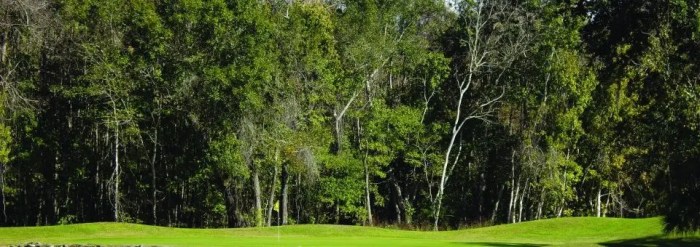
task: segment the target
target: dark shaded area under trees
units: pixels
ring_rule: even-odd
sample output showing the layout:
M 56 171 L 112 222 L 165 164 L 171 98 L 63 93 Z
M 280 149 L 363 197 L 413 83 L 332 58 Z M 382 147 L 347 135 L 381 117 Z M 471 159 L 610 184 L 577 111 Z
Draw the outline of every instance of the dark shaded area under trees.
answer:
M 700 226 L 700 2 L 696 0 L 633 1 L 507 0 L 462 1 L 456 8 L 434 0 L 268 0 L 92 1 L 0 0 L 0 226 L 48 225 L 80 222 L 117 221 L 188 227 L 236 227 L 302 223 L 391 224 L 423 228 L 452 228 L 467 224 L 497 224 L 564 216 L 639 217 L 666 215 L 667 230 L 690 231 Z

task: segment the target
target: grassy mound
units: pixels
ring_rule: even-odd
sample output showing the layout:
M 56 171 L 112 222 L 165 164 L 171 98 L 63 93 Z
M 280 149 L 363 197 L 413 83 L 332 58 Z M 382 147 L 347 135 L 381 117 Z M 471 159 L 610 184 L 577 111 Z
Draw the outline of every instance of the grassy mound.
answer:
M 695 237 L 679 239 L 662 236 L 661 218 L 635 219 L 601 218 L 561 218 L 455 231 L 429 232 L 410 231 L 354 226 L 322 225 L 300 225 L 264 228 L 218 229 L 184 229 L 121 223 L 92 223 L 60 226 L 0 228 L 0 245 L 8 245 L 32 242 L 63 244 L 137 245 L 182 246 L 379 246 L 534 246 L 557 245 L 594 246 L 598 245 L 615 246 L 637 245 L 650 246 L 671 244 L 686 245 L 700 245 Z

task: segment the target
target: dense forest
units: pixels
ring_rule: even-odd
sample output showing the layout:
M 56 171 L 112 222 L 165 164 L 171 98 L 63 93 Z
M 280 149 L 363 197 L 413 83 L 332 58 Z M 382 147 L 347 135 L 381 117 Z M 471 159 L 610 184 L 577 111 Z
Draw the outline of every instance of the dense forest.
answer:
M 178 227 L 234 227 L 321 223 L 396 226 L 425 229 L 447 229 L 470 225 L 497 224 L 566 216 L 633 217 L 665 216 L 668 230 L 689 231 L 700 227 L 700 0 L 473 0 L 453 1 L 431 0 L 0 0 L 0 226 L 46 225 L 101 221 L 135 222 Z

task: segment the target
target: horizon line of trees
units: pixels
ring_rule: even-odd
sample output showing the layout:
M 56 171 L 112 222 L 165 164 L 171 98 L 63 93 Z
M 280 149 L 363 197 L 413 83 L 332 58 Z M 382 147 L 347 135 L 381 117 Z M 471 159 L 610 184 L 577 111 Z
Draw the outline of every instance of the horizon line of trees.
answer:
M 116 0 L 0 0 L 0 226 L 48 225 L 100 221 L 132 222 L 183 227 L 234 227 L 324 223 L 374 225 L 393 224 L 411 228 L 447 229 L 472 224 L 498 224 L 565 216 L 640 217 L 664 215 L 667 231 L 695 231 L 700 225 L 700 16 L 700 0 L 611 1 L 599 0 L 465 0 L 452 7 L 435 0 Z

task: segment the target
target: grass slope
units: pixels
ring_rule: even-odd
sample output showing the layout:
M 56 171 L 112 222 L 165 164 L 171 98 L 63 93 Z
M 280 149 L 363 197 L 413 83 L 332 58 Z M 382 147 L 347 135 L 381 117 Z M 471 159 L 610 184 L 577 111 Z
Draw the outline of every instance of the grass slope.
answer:
M 690 246 L 700 244 L 696 238 L 674 239 L 661 236 L 662 225 L 660 218 L 636 219 L 598 218 L 561 218 L 455 231 L 429 232 L 410 231 L 354 226 L 322 225 L 302 225 L 262 228 L 218 229 L 184 229 L 120 223 L 92 223 L 60 226 L 0 228 L 0 245 L 6 245 L 33 242 L 60 244 L 99 244 L 106 245 L 135 244 L 169 246 L 364 246 L 540 246 L 551 245 L 584 246 L 607 245 L 607 246 L 628 245 L 652 246 L 673 244 Z

